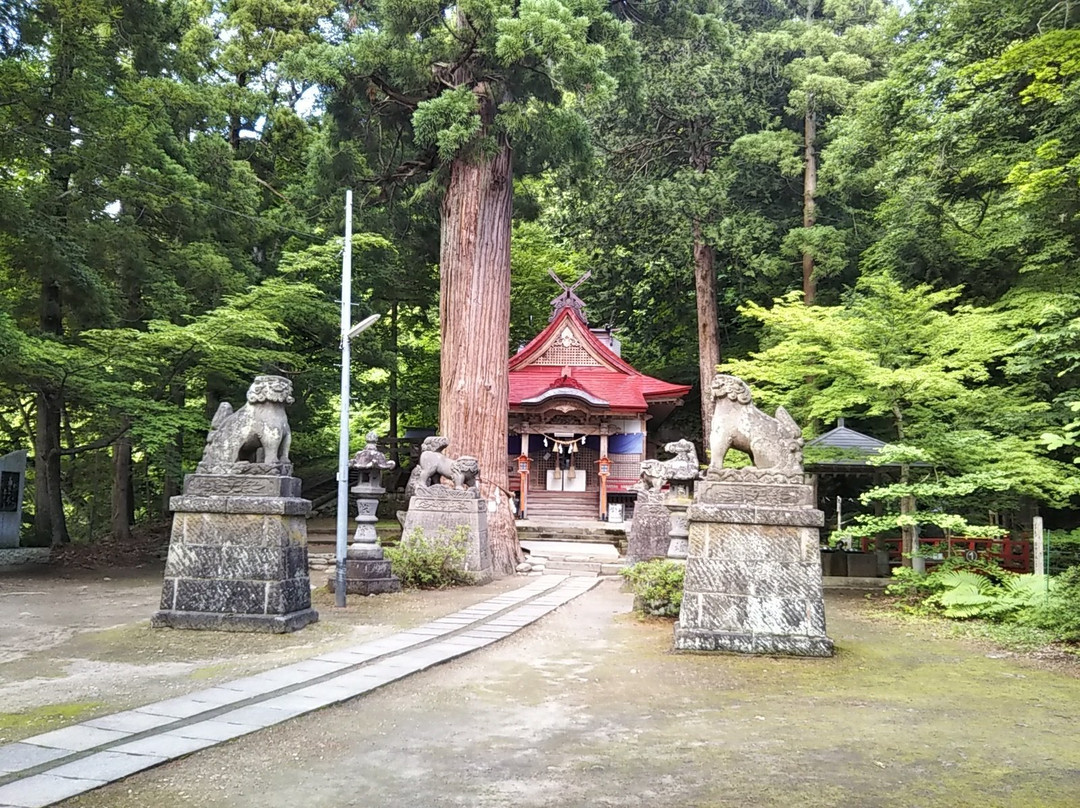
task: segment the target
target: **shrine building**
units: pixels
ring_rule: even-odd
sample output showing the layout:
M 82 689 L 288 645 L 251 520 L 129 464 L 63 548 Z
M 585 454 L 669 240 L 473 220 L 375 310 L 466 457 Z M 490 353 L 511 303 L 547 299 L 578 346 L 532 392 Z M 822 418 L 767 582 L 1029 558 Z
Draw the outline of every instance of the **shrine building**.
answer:
M 519 518 L 534 520 L 607 520 L 610 505 L 633 500 L 630 488 L 639 478 L 641 461 L 645 459 L 648 420 L 663 421 L 690 390 L 690 386 L 667 383 L 639 372 L 620 357 L 620 343 L 608 329 L 588 327 L 583 302 L 562 282 L 564 292 L 553 300 L 553 313 L 548 326 L 509 360 L 509 435 L 510 484 L 518 499 Z

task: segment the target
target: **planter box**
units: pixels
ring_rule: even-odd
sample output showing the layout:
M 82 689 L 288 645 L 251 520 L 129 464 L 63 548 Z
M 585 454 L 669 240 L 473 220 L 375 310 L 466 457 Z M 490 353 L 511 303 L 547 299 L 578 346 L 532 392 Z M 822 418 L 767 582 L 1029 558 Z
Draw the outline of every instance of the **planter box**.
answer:
M 878 577 L 878 559 L 876 553 L 849 552 L 843 555 L 846 555 L 847 573 L 848 577 Z
M 823 550 L 820 554 L 821 555 L 822 575 L 829 577 L 843 577 L 848 575 L 847 556 L 848 554 L 842 551 L 827 551 Z

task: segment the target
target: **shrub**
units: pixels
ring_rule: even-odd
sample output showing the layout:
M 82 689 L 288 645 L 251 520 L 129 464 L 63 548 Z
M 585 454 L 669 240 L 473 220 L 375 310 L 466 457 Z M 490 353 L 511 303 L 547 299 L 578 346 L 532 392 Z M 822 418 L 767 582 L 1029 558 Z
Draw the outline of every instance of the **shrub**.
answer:
M 1023 624 L 1051 631 L 1057 641 L 1075 643 L 1080 642 L 1080 566 L 1073 566 L 1054 578 L 1049 591 L 1049 598 L 1024 614 L 1018 622 Z
M 390 560 L 393 573 L 401 579 L 403 586 L 424 589 L 438 589 L 472 582 L 472 576 L 464 570 L 464 565 L 469 536 L 468 528 L 460 526 L 451 532 L 441 527 L 434 536 L 428 537 L 420 527 L 402 538 L 396 546 L 385 548 L 385 555 Z
M 908 568 L 894 569 L 894 582 L 886 589 L 886 593 L 903 599 L 915 612 L 933 612 L 954 619 L 980 618 L 991 620 L 1011 619 L 1038 605 L 1045 592 L 1045 580 L 1039 575 L 1018 575 L 1005 570 L 991 560 L 969 561 L 954 555 L 927 574 L 919 574 Z
M 1049 572 L 1054 575 L 1063 573 L 1069 568 L 1080 564 L 1080 528 L 1069 531 L 1061 530 L 1048 530 L 1045 535 L 1046 556 Z
M 979 618 L 994 620 L 1003 620 L 1019 614 L 1039 603 L 1045 592 L 1045 582 L 1042 576 L 1030 574 L 1005 576 L 999 583 L 972 570 L 961 569 L 947 571 L 941 574 L 942 590 L 926 599 L 927 604 L 941 609 L 944 616 L 958 619 Z
M 655 616 L 674 617 L 679 614 L 682 600 L 685 566 L 665 559 L 657 559 L 649 561 L 640 562 L 622 570 L 620 574 L 625 578 L 636 596 L 634 608 L 642 613 Z
M 909 567 L 894 568 L 892 572 L 892 582 L 886 589 L 886 594 L 899 598 L 909 604 L 922 606 L 928 599 L 954 587 L 956 582 L 950 577 L 950 573 L 963 570 L 975 573 L 993 583 L 999 583 L 1011 574 L 992 561 L 982 559 L 974 561 L 967 561 L 961 556 L 951 556 L 938 565 L 929 573 L 919 573 Z

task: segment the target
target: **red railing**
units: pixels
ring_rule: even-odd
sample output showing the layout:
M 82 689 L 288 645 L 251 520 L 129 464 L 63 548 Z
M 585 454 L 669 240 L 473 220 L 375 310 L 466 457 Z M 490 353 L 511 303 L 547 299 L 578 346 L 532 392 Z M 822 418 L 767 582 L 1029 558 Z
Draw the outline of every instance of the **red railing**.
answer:
M 926 567 L 931 567 L 950 555 L 963 555 L 968 552 L 973 552 L 980 558 L 986 558 L 994 560 L 1004 568 L 1019 573 L 1028 573 L 1032 571 L 1032 542 L 1027 539 L 1015 539 L 1007 536 L 993 539 L 964 537 L 938 538 L 920 537 L 919 544 L 926 559 Z M 891 566 L 899 566 L 902 562 L 900 537 L 878 538 L 879 547 L 882 543 L 887 549 Z M 860 541 L 863 552 L 870 551 L 874 545 L 874 539 L 864 536 Z M 942 556 L 937 558 L 934 554 Z

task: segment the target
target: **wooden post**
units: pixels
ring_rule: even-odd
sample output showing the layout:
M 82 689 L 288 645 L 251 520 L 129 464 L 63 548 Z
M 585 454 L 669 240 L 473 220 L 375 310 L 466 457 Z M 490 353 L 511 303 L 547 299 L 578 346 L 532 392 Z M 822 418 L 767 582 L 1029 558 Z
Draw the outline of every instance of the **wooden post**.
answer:
M 1043 519 L 1040 515 L 1033 517 L 1033 552 L 1034 556 L 1033 567 L 1033 573 L 1042 575 L 1047 573 L 1045 562 L 1044 549 L 1044 536 Z
M 599 515 L 600 521 L 607 521 L 607 500 L 606 481 L 610 473 L 610 462 L 605 453 L 597 462 L 598 468 L 598 476 L 600 483 Z
M 519 518 L 523 519 L 527 519 L 527 493 L 529 485 L 529 475 L 531 460 L 528 456 L 527 452 L 528 448 L 528 439 L 526 434 L 523 438 L 524 441 L 522 454 L 517 458 L 520 484 L 519 491 L 520 498 L 519 509 Z

